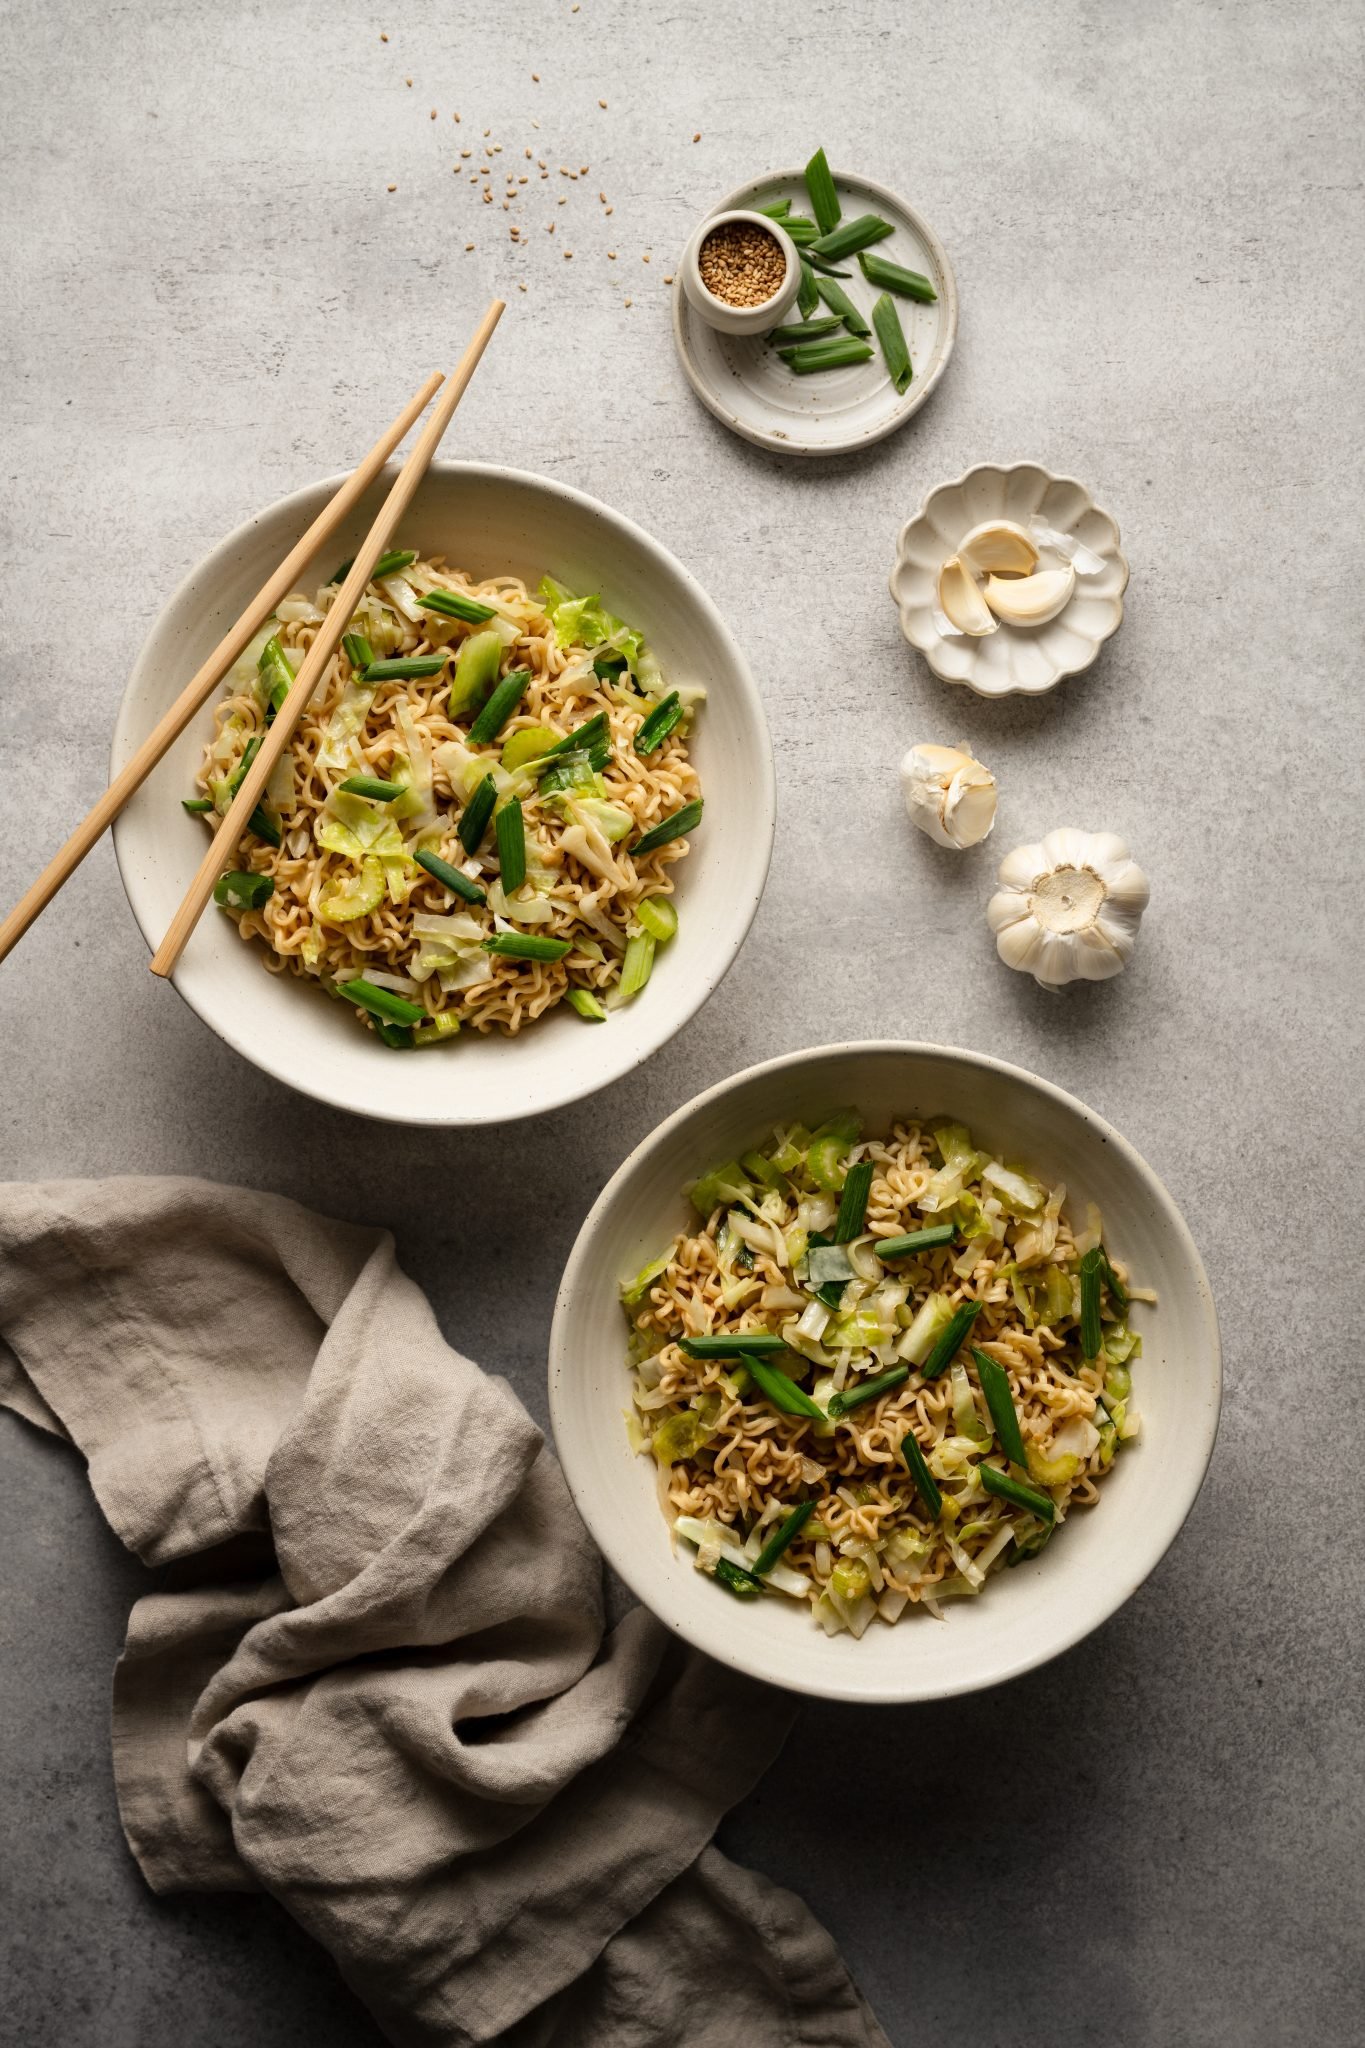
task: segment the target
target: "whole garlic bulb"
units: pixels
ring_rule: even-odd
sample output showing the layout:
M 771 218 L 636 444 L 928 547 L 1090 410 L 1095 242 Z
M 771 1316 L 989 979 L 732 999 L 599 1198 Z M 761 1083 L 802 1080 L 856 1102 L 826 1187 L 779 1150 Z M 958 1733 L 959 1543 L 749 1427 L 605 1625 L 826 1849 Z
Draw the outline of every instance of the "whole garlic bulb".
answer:
M 993 774 L 964 749 L 925 743 L 913 746 L 902 759 L 900 772 L 906 808 L 912 821 L 939 845 L 962 849 L 977 844 L 990 834 L 995 820 L 996 786 Z
M 1115 835 L 1068 828 L 1050 832 L 1041 843 L 1017 847 L 1002 863 L 997 874 L 1000 888 L 987 907 L 987 919 L 996 936 L 999 956 L 1009 967 L 1032 974 L 1042 987 L 1054 992 L 1075 979 L 1104 980 L 1120 973 L 1130 958 L 1150 892 L 1147 878 L 1130 857 L 1126 844 Z

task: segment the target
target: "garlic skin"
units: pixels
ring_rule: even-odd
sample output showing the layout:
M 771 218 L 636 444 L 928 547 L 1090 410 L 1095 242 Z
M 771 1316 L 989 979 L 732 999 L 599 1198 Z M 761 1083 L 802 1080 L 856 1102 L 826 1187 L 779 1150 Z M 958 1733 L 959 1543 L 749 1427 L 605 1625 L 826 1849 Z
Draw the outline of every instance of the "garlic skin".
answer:
M 923 743 L 911 747 L 901 762 L 900 773 L 906 809 L 913 823 L 938 845 L 962 850 L 982 842 L 994 827 L 997 789 L 993 774 L 963 748 Z
M 999 889 L 987 907 L 987 920 L 996 936 L 998 956 L 1011 968 L 1032 974 L 1042 987 L 1054 993 L 1073 980 L 1105 980 L 1120 973 L 1131 956 L 1150 893 L 1147 878 L 1132 859 L 1124 841 L 1112 833 L 1091 834 L 1071 827 L 1051 832 L 1039 843 L 1021 846 L 1007 856 L 998 870 Z
M 943 564 L 939 572 L 938 597 L 943 614 L 958 631 L 973 637 L 982 637 L 998 630 L 997 621 L 987 604 L 973 575 L 957 556 L 951 556 Z

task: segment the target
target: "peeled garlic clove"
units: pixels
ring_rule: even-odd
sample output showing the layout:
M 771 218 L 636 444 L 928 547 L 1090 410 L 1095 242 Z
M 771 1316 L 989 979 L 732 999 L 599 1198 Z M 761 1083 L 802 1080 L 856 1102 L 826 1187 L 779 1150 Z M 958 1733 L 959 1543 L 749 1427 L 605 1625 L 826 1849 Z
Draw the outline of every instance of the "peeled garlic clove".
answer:
M 984 601 L 1003 622 L 1024 626 L 1043 624 L 1056 617 L 1065 607 L 1073 594 L 1076 578 L 1074 567 L 1067 563 L 1063 568 L 1039 572 L 1022 578 L 1004 580 L 994 575 L 989 577 L 984 590 Z
M 1048 834 L 1042 843 L 1019 847 L 1004 859 L 997 874 L 1000 887 L 988 905 L 987 919 L 997 938 L 998 955 L 1009 967 L 1031 973 L 1041 986 L 1053 991 L 1076 979 L 1104 980 L 1120 973 L 1131 955 L 1149 895 L 1148 879 L 1131 859 L 1126 844 L 1113 833 L 1092 834 L 1069 828 Z
M 900 771 L 906 809 L 912 821 L 938 845 L 963 849 L 981 842 L 990 832 L 995 821 L 996 785 L 992 773 L 963 749 L 924 743 L 911 747 L 902 760 Z
M 958 557 L 972 569 L 982 572 L 998 572 L 1020 576 L 1029 576 L 1037 565 L 1039 554 L 1036 544 L 1024 528 L 1010 520 L 987 521 L 972 529 L 959 545 Z
M 997 623 L 986 603 L 974 578 L 958 558 L 954 555 L 944 563 L 940 571 L 938 593 L 940 607 L 950 623 L 962 633 L 975 637 L 980 637 L 997 631 Z

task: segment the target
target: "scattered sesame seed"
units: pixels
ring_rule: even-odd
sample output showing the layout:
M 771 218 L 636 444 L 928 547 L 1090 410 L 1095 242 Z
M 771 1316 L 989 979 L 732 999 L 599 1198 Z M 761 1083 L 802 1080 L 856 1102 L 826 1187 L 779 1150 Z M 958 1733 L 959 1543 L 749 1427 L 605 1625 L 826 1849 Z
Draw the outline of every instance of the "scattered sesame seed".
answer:
M 694 144 L 699 142 L 702 139 L 700 131 L 695 133 L 692 139 Z
M 460 153 L 462 159 L 469 159 L 473 152 L 469 149 L 462 149 Z
M 587 164 L 580 167 L 580 175 L 587 176 L 590 167 Z
M 382 43 L 387 43 L 389 40 L 388 34 L 384 32 L 381 32 L 380 39 Z
M 572 260 L 573 252 L 571 251 L 565 251 L 564 254 L 565 260 Z
M 405 78 L 405 84 L 410 88 L 413 86 L 413 80 L 410 76 Z
M 651 261 L 650 254 L 644 252 L 641 259 L 646 264 Z
M 502 145 L 493 145 L 493 152 L 495 154 L 502 153 L 503 147 Z
M 605 210 L 606 217 L 610 217 L 614 211 L 613 206 L 608 205 Z
M 525 282 L 520 282 L 518 287 L 521 292 L 525 293 L 527 290 L 527 286 Z
M 671 285 L 674 280 L 673 274 L 664 274 L 663 281 L 665 285 Z
M 487 204 L 492 202 L 492 193 L 490 188 L 485 187 L 483 190 L 483 203 Z
M 533 82 L 540 82 L 539 74 L 532 73 L 531 76 Z
M 472 252 L 475 248 L 476 245 L 472 242 L 468 242 L 465 246 L 467 252 Z
M 524 155 L 527 160 L 531 160 L 533 153 L 529 146 L 524 148 Z
M 632 307 L 633 301 L 630 297 L 626 297 L 623 302 L 626 307 Z
M 489 177 L 491 174 L 489 167 L 485 165 L 480 167 L 477 175 L 480 177 Z
M 437 109 L 431 109 L 429 118 L 434 122 L 437 118 Z
M 546 160 L 542 159 L 536 159 L 538 167 L 542 170 L 546 170 Z
M 563 165 L 558 167 L 560 175 L 565 176 L 569 175 L 568 167 Z
M 540 127 L 540 123 L 536 120 L 532 119 L 531 124 L 533 130 L 539 131 Z
M 600 98 L 598 102 L 600 108 L 606 109 L 608 104 L 604 98 Z
M 607 252 L 608 256 L 608 260 L 617 260 L 617 252 L 613 250 Z
M 606 195 L 604 191 L 599 191 L 599 201 L 604 204 L 606 203 Z
M 457 111 L 453 113 L 453 120 L 457 123 L 459 123 L 461 119 L 460 113 Z
M 511 202 L 505 198 L 502 203 L 503 210 L 508 210 Z
M 389 183 L 387 189 L 390 193 L 394 192 L 398 189 L 396 183 Z
M 549 179 L 549 172 L 543 169 L 540 173 L 540 179 L 543 181 Z
M 528 181 L 525 175 L 518 176 L 517 182 L 518 186 L 524 186 Z
M 546 231 L 552 234 L 555 232 L 556 225 L 553 221 L 547 224 Z
M 567 197 L 561 194 L 557 202 L 558 205 L 562 206 L 567 203 Z

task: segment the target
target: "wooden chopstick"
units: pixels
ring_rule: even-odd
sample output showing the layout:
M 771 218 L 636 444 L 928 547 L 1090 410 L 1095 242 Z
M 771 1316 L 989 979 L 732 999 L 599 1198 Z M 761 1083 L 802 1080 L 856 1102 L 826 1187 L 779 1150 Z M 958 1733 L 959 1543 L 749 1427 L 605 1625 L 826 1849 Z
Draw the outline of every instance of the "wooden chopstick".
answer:
M 440 387 L 441 373 L 432 374 L 329 502 L 251 604 L 195 674 L 181 694 L 0 926 L 0 962 L 4 958 L 54 897 L 221 680 L 280 601 L 293 588 L 317 547 L 347 516 Z
M 458 366 L 449 378 L 431 416 L 389 492 L 248 771 L 150 964 L 153 974 L 170 976 L 220 876 L 228 867 L 277 760 L 285 750 L 347 627 L 379 558 L 420 483 L 504 309 L 504 302 L 494 299 Z

